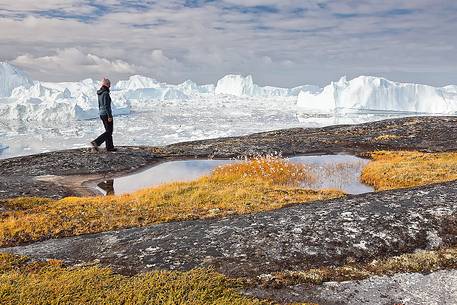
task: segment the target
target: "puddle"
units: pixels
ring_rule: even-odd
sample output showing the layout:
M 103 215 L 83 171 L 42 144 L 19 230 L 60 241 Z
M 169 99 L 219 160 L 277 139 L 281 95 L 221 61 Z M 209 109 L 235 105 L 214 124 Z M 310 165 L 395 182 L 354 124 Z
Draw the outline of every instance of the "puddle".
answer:
M 370 161 L 368 160 L 349 155 L 323 155 L 321 156 L 304 156 L 289 158 L 290 161 L 296 163 L 301 163 L 309 165 L 312 173 L 316 176 L 316 181 L 313 183 L 304 184 L 303 187 L 314 189 L 339 189 L 349 194 L 361 194 L 375 191 L 372 187 L 360 182 L 360 176 L 364 166 Z
M 218 166 L 231 163 L 240 162 L 233 160 L 186 160 L 184 161 L 172 161 L 160 164 L 141 172 L 130 175 L 104 181 L 97 185 L 97 190 L 106 195 L 116 194 L 119 195 L 129 193 L 141 189 L 167 183 L 181 181 L 191 181 L 209 173 Z M 360 174 L 364 166 L 370 161 L 349 155 L 322 155 L 318 156 L 302 156 L 289 158 L 290 162 L 307 164 L 312 172 L 316 176 L 316 180 L 311 183 L 302 184 L 303 188 L 320 189 L 327 189 L 325 188 L 339 189 L 349 194 L 359 194 L 375 191 L 370 187 L 360 182 Z

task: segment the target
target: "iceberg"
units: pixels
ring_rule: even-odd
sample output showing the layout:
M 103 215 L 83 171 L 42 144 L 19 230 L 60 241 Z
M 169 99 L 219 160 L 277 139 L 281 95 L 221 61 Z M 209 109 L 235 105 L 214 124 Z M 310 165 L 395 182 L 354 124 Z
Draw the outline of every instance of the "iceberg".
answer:
M 91 81 L 86 80 L 78 83 L 43 83 L 36 81 L 31 87 L 20 86 L 13 89 L 10 97 L 5 99 L 0 100 L 0 116 L 8 118 L 12 118 L 23 121 L 52 121 L 81 120 L 92 119 L 98 117 L 98 102 L 96 96 L 96 88 Z M 125 99 L 118 99 L 112 104 L 113 115 L 118 115 L 131 113 L 128 103 Z
M 256 89 L 254 85 L 253 80 L 251 75 L 244 77 L 240 75 L 227 75 L 220 79 L 217 83 L 215 90 L 215 94 L 224 94 L 238 96 L 254 96 Z
M 134 76 L 130 76 L 128 80 L 122 80 L 118 82 L 114 85 L 112 89 L 115 90 L 133 90 L 147 88 L 156 88 L 160 87 L 160 83 L 154 79 L 147 77 L 139 75 L 132 75 Z
M 189 95 L 210 94 L 214 94 L 215 88 L 216 87 L 212 84 L 204 85 L 198 85 L 194 82 L 190 80 L 188 80 L 178 85 L 175 88 L 183 92 L 184 94 Z
M 20 86 L 29 87 L 33 85 L 32 79 L 24 72 L 20 70 L 14 66 L 8 63 L 4 62 L 0 62 L 0 97 L 8 97 L 12 94 L 13 89 Z
M 145 76 L 134 75 L 125 80 L 120 80 L 112 88 L 112 108 L 114 116 L 128 114 L 132 111 L 151 111 L 158 105 L 167 106 L 186 102 L 186 107 L 191 108 L 208 103 L 219 104 L 225 108 L 231 107 L 233 111 L 237 111 L 245 105 L 253 103 L 264 104 L 265 109 L 274 109 L 274 105 L 280 103 L 292 112 L 329 114 L 359 112 L 376 113 L 380 112 L 397 113 L 410 113 L 453 114 L 457 112 L 457 86 L 453 85 L 439 88 L 425 85 L 393 82 L 383 78 L 368 76 L 361 76 L 348 81 L 345 77 L 322 88 L 311 85 L 304 85 L 292 88 L 285 88 L 270 86 L 260 86 L 254 83 L 252 76 L 226 75 L 215 84 L 201 85 L 189 80 L 177 85 L 164 83 Z M 100 85 L 98 81 L 87 79 L 77 82 L 62 82 L 58 83 L 34 81 L 17 68 L 7 63 L 0 63 L 0 116 L 5 120 L 15 121 L 19 120 L 30 121 L 60 121 L 93 119 L 98 117 L 98 104 L 96 92 Z
M 254 83 L 251 75 L 244 77 L 240 75 L 227 75 L 218 81 L 215 90 L 215 94 L 231 95 L 241 97 L 245 96 L 254 97 L 296 97 L 302 91 L 307 91 L 314 92 L 319 90 L 319 87 L 311 85 L 306 85 L 293 88 L 285 88 L 269 86 L 262 87 Z
M 314 112 L 330 113 L 332 112 L 341 113 L 357 111 L 372 112 L 396 112 L 419 113 L 442 114 L 452 114 L 457 112 L 457 86 L 449 86 L 438 88 L 426 85 L 394 82 L 383 78 L 368 76 L 360 76 L 349 81 L 343 76 L 338 82 L 333 82 L 329 85 L 316 92 L 306 91 L 301 91 L 298 96 L 297 102 L 297 106 L 303 110 Z
M 127 99 L 132 99 L 140 101 L 146 101 L 157 100 L 161 101 L 173 99 L 178 100 L 183 100 L 189 97 L 180 90 L 173 88 L 169 87 L 167 88 L 145 88 L 133 90 L 129 90 L 121 94 Z

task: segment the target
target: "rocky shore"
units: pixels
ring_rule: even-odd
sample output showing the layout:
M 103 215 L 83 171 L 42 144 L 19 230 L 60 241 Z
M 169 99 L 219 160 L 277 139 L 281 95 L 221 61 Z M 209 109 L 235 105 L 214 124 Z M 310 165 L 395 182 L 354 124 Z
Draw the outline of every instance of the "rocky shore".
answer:
M 61 239 L 53 239 L 27 245 L 2 249 L 2 251 L 26 255 L 36 259 L 54 258 L 64 260 L 67 264 L 94 263 L 112 267 L 118 273 L 135 274 L 154 269 L 187 270 L 197 267 L 211 267 L 227 276 L 256 279 L 284 271 L 297 271 L 326 266 L 341 266 L 351 262 L 365 263 L 374 260 L 417 251 L 457 246 L 457 181 L 428 186 L 351 196 L 327 201 L 296 205 L 273 211 L 216 219 L 175 222 Z M 457 117 L 411 117 L 350 126 L 337 126 L 314 129 L 295 129 L 275 131 L 238 137 L 180 143 L 162 147 L 121 147 L 117 153 L 93 153 L 86 149 L 64 151 L 0 160 L 0 199 L 28 195 L 58 198 L 65 196 L 90 193 L 83 181 L 116 176 L 169 160 L 197 158 L 230 158 L 248 155 L 279 153 L 285 156 L 308 154 L 329 154 L 346 153 L 358 155 L 375 150 L 414 150 L 437 152 L 457 150 Z M 246 294 L 283 302 L 317 302 L 321 304 L 390 304 L 394 303 L 417 304 L 455 304 L 457 300 L 457 277 L 454 270 L 444 270 L 424 275 L 417 273 L 400 273 L 393 276 L 379 276 L 360 281 L 352 281 L 319 285 L 303 284 L 276 288 L 257 286 L 244 290 Z
M 38 196 L 56 198 L 72 195 L 89 195 L 91 190 L 80 185 L 85 181 L 117 176 L 168 160 L 200 158 L 233 158 L 249 155 L 280 153 L 284 156 L 311 154 L 335 154 L 339 153 L 360 154 L 369 151 L 382 149 L 393 150 L 448 151 L 457 149 L 457 117 L 410 117 L 412 118 L 395 119 L 356 125 L 347 125 L 305 129 L 299 128 L 260 133 L 239 137 L 225 138 L 179 143 L 161 147 L 120 147 L 117 153 L 94 153 L 87 149 L 68 150 L 0 160 L 0 199 L 21 196 Z

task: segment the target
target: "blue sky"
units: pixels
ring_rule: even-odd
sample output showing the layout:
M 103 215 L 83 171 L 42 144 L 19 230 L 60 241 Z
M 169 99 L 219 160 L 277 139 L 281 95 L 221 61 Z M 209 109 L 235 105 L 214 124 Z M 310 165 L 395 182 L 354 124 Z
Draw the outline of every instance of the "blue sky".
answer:
M 202 83 L 213 83 L 225 74 L 252 74 L 256 83 L 291 87 L 302 84 L 326 84 L 343 76 L 376 75 L 399 81 L 425 83 L 435 85 L 457 84 L 457 1 L 437 0 L 396 1 L 392 0 L 274 0 L 180 0 L 158 1 L 110 0 L 72 0 L 10 1 L 0 0 L 0 60 L 7 60 L 29 72 L 36 80 L 65 81 L 108 76 L 115 80 L 134 74 L 141 74 L 174 83 L 189 79 Z

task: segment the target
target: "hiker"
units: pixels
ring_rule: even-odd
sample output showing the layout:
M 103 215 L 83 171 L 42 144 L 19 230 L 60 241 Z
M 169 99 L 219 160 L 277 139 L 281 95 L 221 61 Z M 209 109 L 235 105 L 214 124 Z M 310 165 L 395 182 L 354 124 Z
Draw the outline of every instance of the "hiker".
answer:
M 109 89 L 111 85 L 110 80 L 106 78 L 104 78 L 101 83 L 101 88 L 97 91 L 99 108 L 99 114 L 105 128 L 105 132 L 98 137 L 98 138 L 91 142 L 92 147 L 95 151 L 99 151 L 99 147 L 104 141 L 106 144 L 106 150 L 110 152 L 117 151 L 113 144 L 112 134 L 113 132 L 113 119 L 111 107 L 111 102 L 110 91 Z

